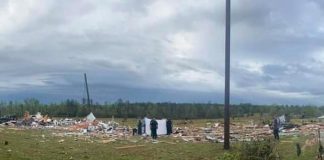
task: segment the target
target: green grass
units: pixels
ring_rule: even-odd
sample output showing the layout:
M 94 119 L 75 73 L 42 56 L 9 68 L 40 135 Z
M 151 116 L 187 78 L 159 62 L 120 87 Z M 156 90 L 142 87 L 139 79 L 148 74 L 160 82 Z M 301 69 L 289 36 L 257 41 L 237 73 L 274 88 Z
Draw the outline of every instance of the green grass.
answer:
M 305 147 L 302 151 L 302 153 L 300 157 L 297 157 L 296 152 L 296 143 L 300 143 L 301 146 L 304 146 L 307 139 L 311 139 L 308 137 L 285 137 L 287 138 L 282 138 L 282 139 L 279 146 L 278 147 L 279 152 L 282 158 L 292 160 L 306 160 L 315 159 L 316 156 L 318 152 L 318 143 L 316 143 L 310 146 Z
M 131 138 L 131 140 L 120 140 L 106 144 L 102 143 L 102 138 L 97 138 L 93 137 L 87 139 L 73 136 L 67 137 L 61 137 L 53 136 L 53 130 L 30 129 L 26 130 L 21 130 L 5 128 L 0 128 L 0 160 L 60 160 L 64 159 L 85 160 L 100 160 L 104 159 L 115 160 L 153 160 L 157 159 L 174 160 L 215 160 L 220 156 L 224 154 L 224 150 L 222 148 L 223 143 L 187 143 L 179 139 L 168 137 L 163 137 L 159 138 L 159 141 L 165 141 L 174 143 L 176 144 L 164 143 L 161 142 L 153 145 L 150 140 L 143 140 L 136 136 Z M 296 156 L 296 143 L 300 143 L 303 147 L 306 140 L 311 137 L 300 136 L 302 137 L 288 136 L 290 137 L 282 137 L 277 148 L 282 159 L 293 160 L 306 160 L 315 159 L 317 152 L 316 153 L 317 144 L 306 147 L 302 152 L 301 158 Z M 196 120 L 192 123 L 196 126 L 203 126 L 207 123 L 219 122 L 221 120 Z M 240 147 L 240 143 L 233 143 L 230 153 L 238 152 Z M 117 149 L 114 147 L 131 146 L 134 145 L 145 145 L 136 148 L 122 149 Z M 130 125 L 134 125 L 136 121 L 128 119 L 126 123 Z M 5 140 L 9 142 L 9 145 L 4 145 Z M 180 122 L 182 121 L 175 121 L 175 124 Z M 64 142 L 59 143 L 63 138 Z
M 117 141 L 112 143 L 104 144 L 97 138 L 93 138 L 86 140 L 81 140 L 75 141 L 75 137 L 56 137 L 52 136 L 51 132 L 46 130 L 29 130 L 19 131 L 6 129 L 1 131 L 0 132 L 0 159 L 3 160 L 34 160 L 55 159 L 59 160 L 64 159 L 85 159 L 90 160 L 113 159 L 132 159 L 136 160 L 147 159 L 190 159 L 214 159 L 215 156 L 223 152 L 222 150 L 222 146 L 208 143 L 206 144 L 189 144 L 181 142 L 174 144 L 162 143 L 154 144 L 150 142 L 146 142 L 143 140 L 136 143 L 125 140 Z M 131 145 L 144 145 L 144 147 L 125 149 L 116 149 L 113 147 L 128 146 Z M 169 141 L 171 142 L 169 138 L 161 138 L 160 141 Z M 10 145 L 4 145 L 4 141 L 8 141 Z M 58 141 L 64 138 L 64 142 L 60 143 Z M 41 137 L 45 134 L 45 138 Z

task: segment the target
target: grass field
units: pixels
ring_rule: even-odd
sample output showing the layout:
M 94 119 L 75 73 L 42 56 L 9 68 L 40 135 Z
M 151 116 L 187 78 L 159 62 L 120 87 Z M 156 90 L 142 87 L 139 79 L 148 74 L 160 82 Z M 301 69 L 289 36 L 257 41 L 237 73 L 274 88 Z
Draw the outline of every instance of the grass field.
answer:
M 15 128 L 0 128 L 0 160 L 60 160 L 64 159 L 87 160 L 101 160 L 105 159 L 116 160 L 154 160 L 158 159 L 173 160 L 212 160 L 224 154 L 221 143 L 187 143 L 181 140 L 168 137 L 163 137 L 159 138 L 160 143 L 155 144 L 148 140 L 143 140 L 136 136 L 131 138 L 131 140 L 119 140 L 115 142 L 103 143 L 102 139 L 94 138 L 83 139 L 85 138 L 70 136 L 58 137 L 53 135 L 51 130 L 30 129 L 26 130 L 19 130 Z M 297 137 L 292 136 L 288 137 L 284 137 L 280 142 L 278 148 L 281 159 L 293 159 L 308 160 L 315 159 L 317 153 L 316 150 L 317 145 L 315 144 L 305 146 L 305 141 L 310 137 Z M 304 145 L 301 157 L 296 157 L 296 152 L 295 145 L 298 141 L 303 147 Z M 240 147 L 240 143 L 232 144 L 232 150 L 229 152 L 238 152 Z M 134 146 L 134 145 L 138 147 L 132 148 L 120 149 L 115 147 Z M 206 120 L 202 120 L 195 123 L 203 124 Z M 6 140 L 9 145 L 4 145 Z

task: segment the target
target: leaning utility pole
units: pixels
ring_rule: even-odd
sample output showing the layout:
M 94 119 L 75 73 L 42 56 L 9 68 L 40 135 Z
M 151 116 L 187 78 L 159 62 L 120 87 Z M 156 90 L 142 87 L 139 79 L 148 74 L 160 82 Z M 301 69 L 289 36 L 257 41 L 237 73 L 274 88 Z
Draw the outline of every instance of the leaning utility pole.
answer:
M 226 150 L 230 149 L 230 23 L 231 15 L 230 6 L 230 0 L 226 0 L 226 15 L 225 42 L 225 94 L 224 116 L 224 149 Z
M 90 107 L 90 99 L 89 90 L 88 86 L 87 77 L 86 73 L 84 73 L 85 84 L 87 96 L 87 106 Z

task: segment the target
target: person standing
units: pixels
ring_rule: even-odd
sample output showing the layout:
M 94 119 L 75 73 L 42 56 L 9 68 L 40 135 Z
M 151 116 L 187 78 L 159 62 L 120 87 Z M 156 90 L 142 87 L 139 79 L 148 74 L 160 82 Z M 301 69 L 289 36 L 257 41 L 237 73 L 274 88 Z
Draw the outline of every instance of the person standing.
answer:
M 157 139 L 157 134 L 158 124 L 156 120 L 155 119 L 154 117 L 150 122 L 151 135 L 153 139 L 153 140 Z
M 274 117 L 273 122 L 273 130 L 274 138 L 277 140 L 279 140 L 279 125 L 278 121 L 276 117 Z
M 167 135 L 171 135 L 172 131 L 172 121 L 169 119 L 167 119 L 166 125 L 167 131 Z
M 142 135 L 142 122 L 143 121 L 139 120 L 137 126 L 138 135 Z

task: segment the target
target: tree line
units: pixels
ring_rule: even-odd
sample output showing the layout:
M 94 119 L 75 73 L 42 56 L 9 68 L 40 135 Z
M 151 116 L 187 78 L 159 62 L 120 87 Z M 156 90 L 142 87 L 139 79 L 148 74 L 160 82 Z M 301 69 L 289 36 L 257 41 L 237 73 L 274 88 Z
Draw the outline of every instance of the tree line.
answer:
M 69 99 L 59 103 L 55 103 L 45 104 L 36 99 L 27 99 L 22 102 L 14 101 L 4 102 L 0 102 L 0 116 L 13 115 L 21 118 L 26 110 L 32 114 L 40 112 L 44 115 L 48 115 L 52 117 L 84 117 L 92 111 L 96 117 L 111 117 L 113 116 L 117 118 L 140 118 L 145 116 L 159 118 L 184 119 L 200 119 L 204 118 L 206 119 L 223 118 L 223 104 L 207 103 L 179 103 L 165 102 L 161 103 L 143 102 L 130 102 L 126 100 L 119 99 L 114 103 L 107 103 L 101 104 L 97 103 L 93 104 L 89 107 L 86 105 L 75 100 Z M 324 106 L 319 107 L 309 105 L 305 106 L 289 105 L 255 105 L 247 103 L 231 105 L 231 114 L 232 118 L 238 117 L 251 116 L 257 114 L 261 116 L 265 115 L 272 116 L 276 116 L 286 114 L 286 115 L 295 116 L 302 118 L 308 118 L 320 116 L 324 113 Z

